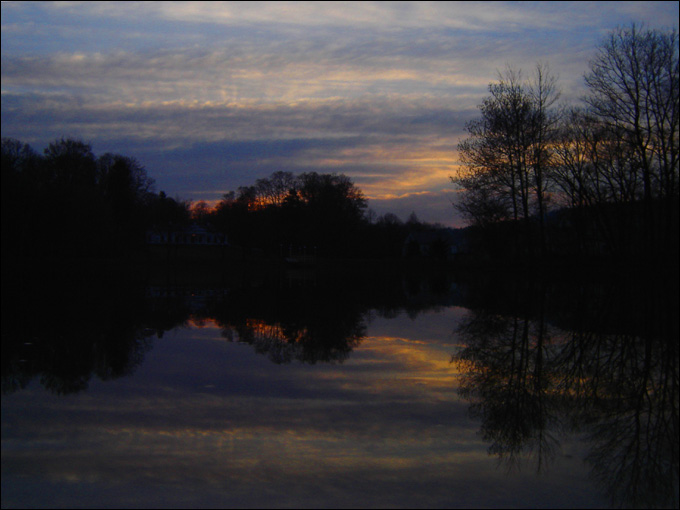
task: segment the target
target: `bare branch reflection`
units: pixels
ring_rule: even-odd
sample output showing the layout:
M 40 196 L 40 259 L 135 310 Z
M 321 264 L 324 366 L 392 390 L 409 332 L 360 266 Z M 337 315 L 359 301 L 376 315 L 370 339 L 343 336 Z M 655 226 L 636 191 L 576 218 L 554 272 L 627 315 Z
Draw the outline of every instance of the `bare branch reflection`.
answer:
M 508 468 L 518 468 L 522 460 L 533 462 L 538 470 L 545 469 L 560 450 L 560 438 L 569 433 L 587 436 L 589 451 L 586 460 L 594 477 L 616 507 L 678 507 L 678 358 L 677 291 L 672 287 L 636 287 L 635 300 L 628 294 L 609 294 L 602 288 L 594 289 L 590 301 L 582 287 L 577 295 L 559 299 L 571 299 L 576 315 L 569 317 L 562 312 L 556 320 L 549 323 L 545 311 L 549 303 L 545 287 L 533 288 L 533 294 L 517 293 L 514 305 L 500 312 L 482 308 L 475 309 L 460 323 L 456 331 L 463 346 L 452 358 L 462 372 L 459 393 L 470 402 L 470 413 L 481 421 L 481 436 L 490 443 L 489 452 Z M 608 289 L 622 291 L 618 285 Z

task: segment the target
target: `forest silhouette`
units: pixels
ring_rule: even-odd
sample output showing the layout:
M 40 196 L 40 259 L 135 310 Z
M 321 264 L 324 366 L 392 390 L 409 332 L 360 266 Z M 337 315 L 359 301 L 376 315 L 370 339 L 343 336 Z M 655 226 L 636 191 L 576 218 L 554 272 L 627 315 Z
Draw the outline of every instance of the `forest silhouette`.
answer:
M 546 64 L 538 64 L 529 80 L 511 66 L 489 87 L 489 94 L 479 106 L 481 117 L 467 124 L 469 137 L 458 145 L 464 170 L 451 179 L 462 192 L 456 207 L 476 228 L 475 251 L 489 258 L 545 258 L 617 260 L 676 265 L 678 256 L 678 164 L 679 114 L 678 33 L 643 29 L 634 25 L 612 31 L 597 49 L 585 77 L 586 93 L 581 104 L 569 107 L 558 104 L 560 93 L 557 80 Z
M 134 157 L 108 153 L 95 157 L 90 144 L 72 139 L 54 140 L 40 154 L 20 140 L 2 138 L 2 256 L 15 258 L 64 256 L 111 257 L 147 251 L 149 231 L 166 240 L 194 225 L 224 236 L 242 258 L 260 256 L 279 258 L 293 252 L 328 258 L 396 258 L 425 255 L 470 266 L 598 263 L 605 266 L 614 263 L 676 267 L 679 250 L 679 108 L 678 33 L 644 29 L 633 25 L 615 30 L 597 48 L 585 78 L 587 92 L 582 105 L 567 107 L 559 103 L 558 81 L 545 64 L 538 64 L 529 80 L 511 66 L 489 85 L 489 94 L 479 106 L 480 117 L 467 124 L 468 137 L 458 144 L 462 170 L 450 179 L 458 190 L 455 208 L 469 223 L 453 247 L 441 226 L 420 222 L 415 213 L 405 222 L 391 212 L 375 218 L 362 191 L 345 174 L 278 172 L 225 194 L 214 208 L 202 201 L 195 204 L 154 191 L 154 181 Z M 405 243 L 421 232 L 440 232 L 438 243 L 447 240 L 443 250 L 432 246 L 410 249 Z
M 401 257 L 403 239 L 411 232 L 438 230 L 440 226 L 420 222 L 414 213 L 406 223 L 392 213 L 371 219 L 363 192 L 345 175 L 310 172 L 296 176 L 289 172 L 279 172 L 229 193 L 212 209 L 204 201 L 195 204 L 154 191 L 154 182 L 135 158 L 111 153 L 95 156 L 90 145 L 80 140 L 61 139 L 49 144 L 42 155 L 19 140 L 2 138 L 2 256 L 19 258 L 70 257 L 110 257 L 145 252 L 148 232 L 167 234 L 184 231 L 194 224 L 226 235 L 230 245 L 238 247 L 245 256 L 260 254 L 276 257 L 293 249 L 330 257 Z

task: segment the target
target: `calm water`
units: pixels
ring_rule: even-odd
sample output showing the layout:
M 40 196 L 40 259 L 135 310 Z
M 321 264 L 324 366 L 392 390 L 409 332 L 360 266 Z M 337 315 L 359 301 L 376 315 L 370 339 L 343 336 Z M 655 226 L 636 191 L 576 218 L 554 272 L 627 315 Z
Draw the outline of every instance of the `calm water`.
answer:
M 2 359 L 2 507 L 539 507 L 678 506 L 678 284 L 661 281 L 642 286 L 627 282 L 551 283 L 491 278 L 468 281 L 437 273 L 241 270 L 228 272 L 134 272 L 59 268 L 36 274 L 16 273 L 3 280 Z

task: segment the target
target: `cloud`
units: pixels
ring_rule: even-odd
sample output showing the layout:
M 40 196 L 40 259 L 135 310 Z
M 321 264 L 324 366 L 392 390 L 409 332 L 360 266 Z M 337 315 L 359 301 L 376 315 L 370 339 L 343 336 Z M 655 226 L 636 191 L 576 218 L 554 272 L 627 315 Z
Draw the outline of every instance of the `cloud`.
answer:
M 375 200 L 392 200 L 419 192 L 438 193 L 454 167 L 455 147 L 498 71 L 509 63 L 528 74 L 537 61 L 547 62 L 559 77 L 564 99 L 576 100 L 583 92 L 583 74 L 600 36 L 617 23 L 625 24 L 633 14 L 639 20 L 672 19 L 678 4 L 659 2 L 636 5 L 613 3 L 494 3 L 492 10 L 486 2 L 330 2 L 274 3 L 204 2 L 94 2 L 2 3 L 2 134 L 42 145 L 59 136 L 81 137 L 100 147 L 144 158 L 157 182 L 178 195 L 184 191 L 198 197 L 202 185 L 207 199 L 223 188 L 249 184 L 243 179 L 261 177 L 277 170 L 343 172 L 353 177 Z
M 232 162 L 238 160 L 249 163 L 258 158 L 263 165 L 272 163 L 275 158 L 282 164 L 303 153 L 307 161 L 306 166 L 323 165 L 333 167 L 385 164 L 415 166 L 435 161 L 438 153 L 446 154 L 455 146 L 454 139 L 463 133 L 464 123 L 474 115 L 474 110 L 456 111 L 436 99 L 352 100 L 333 99 L 300 101 L 294 105 L 256 102 L 236 104 L 230 103 L 165 102 L 138 105 L 98 104 L 82 97 L 56 93 L 40 94 L 24 94 L 4 93 L 3 98 L 2 125 L 23 126 L 19 137 L 30 141 L 46 131 L 59 136 L 58 130 L 80 131 L 83 138 L 94 139 L 155 140 L 156 149 L 174 150 L 181 149 L 194 156 L 211 155 L 213 147 L 221 147 L 222 156 Z
M 145 51 L 65 52 L 41 56 L 7 56 L 2 59 L 3 90 L 67 90 L 78 93 L 86 92 L 94 97 L 139 104 L 150 101 L 226 101 L 260 100 L 293 102 L 306 99 L 353 98 L 361 96 L 386 97 L 412 94 L 445 96 L 449 97 L 474 93 L 488 82 L 488 77 L 470 73 L 462 58 L 453 58 L 456 52 L 451 42 L 435 41 L 411 44 L 395 36 L 385 40 L 356 41 L 310 40 L 263 44 L 243 42 L 238 46 L 218 49 L 194 48 L 154 49 Z
M 269 30 L 285 30 L 320 27 L 327 30 L 335 27 L 369 29 L 445 28 L 472 31 L 499 31 L 533 29 L 572 30 L 578 27 L 595 25 L 601 17 L 618 18 L 623 13 L 644 18 L 659 19 L 653 15 L 668 10 L 668 6 L 653 6 L 664 2 L 641 2 L 596 2 L 584 7 L 577 2 L 562 2 L 556 3 L 534 2 L 528 3 L 496 2 L 491 10 L 488 2 L 458 2 L 183 2 L 58 2 L 43 9 L 52 13 L 95 19 L 123 19 L 133 22 L 141 17 L 152 22 L 177 21 L 207 25 L 265 27 Z

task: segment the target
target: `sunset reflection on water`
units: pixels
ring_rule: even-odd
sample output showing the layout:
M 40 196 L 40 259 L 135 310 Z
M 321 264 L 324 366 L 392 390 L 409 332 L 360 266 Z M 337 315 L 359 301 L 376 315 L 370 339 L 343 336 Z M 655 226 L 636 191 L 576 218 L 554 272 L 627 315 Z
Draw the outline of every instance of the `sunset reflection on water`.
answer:
M 444 295 L 413 294 L 400 306 L 359 308 L 343 304 L 341 313 L 324 297 L 333 294 L 311 284 L 298 290 L 285 287 L 288 305 L 274 297 L 251 300 L 256 293 L 233 286 L 228 292 L 165 292 L 161 298 L 140 297 L 135 309 L 145 308 L 144 314 L 132 313 L 125 356 L 91 325 L 81 334 L 75 329 L 70 345 L 79 345 L 87 359 L 71 363 L 77 371 L 71 375 L 40 353 L 56 343 L 9 346 L 3 353 L 2 443 L 2 507 L 79 506 L 101 503 L 105 506 L 280 507 L 408 507 L 607 506 L 611 501 L 601 477 L 617 472 L 602 447 L 607 437 L 595 435 L 598 416 L 574 387 L 559 387 L 565 397 L 544 384 L 565 384 L 555 367 L 580 367 L 569 358 L 583 337 L 543 321 L 522 305 L 528 316 L 508 310 L 491 314 L 454 304 L 458 290 L 443 285 Z M 518 398 L 513 388 L 525 395 L 522 406 L 543 402 L 545 414 L 518 416 L 517 426 L 490 418 L 512 414 L 511 402 L 497 402 L 496 395 Z M 522 373 L 494 361 L 514 357 L 529 371 L 524 387 L 513 383 Z M 514 353 L 507 342 L 524 330 L 531 333 L 525 346 Z M 549 458 L 536 451 L 537 438 L 550 435 L 553 449 Z M 537 386 L 536 353 L 542 353 L 544 382 Z M 614 346 L 607 336 L 591 338 L 586 345 Z M 59 331 L 66 327 L 52 317 L 49 322 Z M 651 407 L 650 416 L 667 416 Z M 592 425 L 574 425 L 582 417 Z M 670 363 L 663 374 L 678 369 Z M 34 333 L 45 330 L 34 323 Z

